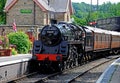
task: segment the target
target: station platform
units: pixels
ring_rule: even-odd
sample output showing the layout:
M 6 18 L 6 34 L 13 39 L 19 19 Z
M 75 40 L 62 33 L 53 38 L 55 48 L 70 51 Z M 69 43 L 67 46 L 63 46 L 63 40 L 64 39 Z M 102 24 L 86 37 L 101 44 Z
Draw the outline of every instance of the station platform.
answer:
M 7 83 L 12 80 L 15 79 L 19 78 L 20 77 L 29 73 L 31 66 L 30 65 L 30 61 L 32 57 L 32 54 L 17 54 L 19 55 L 5 56 L 0 57 L 0 83 Z
M 19 55 L 8 56 L 0 57 L 0 66 L 2 66 L 16 63 L 24 61 L 28 61 L 29 60 L 32 58 L 32 54 L 17 54 Z
M 113 62 L 103 73 L 99 78 L 96 83 L 120 83 L 120 58 L 119 58 Z

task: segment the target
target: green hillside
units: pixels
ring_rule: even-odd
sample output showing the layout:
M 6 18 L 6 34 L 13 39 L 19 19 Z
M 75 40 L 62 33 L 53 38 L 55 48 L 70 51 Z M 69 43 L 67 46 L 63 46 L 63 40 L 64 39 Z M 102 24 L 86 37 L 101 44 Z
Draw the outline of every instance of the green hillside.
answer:
M 120 16 L 120 3 L 114 4 L 110 3 L 110 2 L 102 4 L 103 5 L 96 6 L 98 5 L 92 5 L 92 6 L 89 4 L 87 4 L 83 2 L 81 3 L 71 3 L 73 4 L 74 12 L 75 12 L 73 16 L 71 16 L 75 19 L 75 23 L 79 24 L 80 25 L 86 25 L 90 22 L 95 20 L 100 19 L 112 17 Z

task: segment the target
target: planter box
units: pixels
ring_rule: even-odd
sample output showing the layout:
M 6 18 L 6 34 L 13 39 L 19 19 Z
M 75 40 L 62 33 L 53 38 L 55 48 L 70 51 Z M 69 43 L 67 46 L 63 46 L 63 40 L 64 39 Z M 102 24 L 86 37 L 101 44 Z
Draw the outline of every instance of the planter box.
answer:
M 11 49 L 0 49 L 0 56 L 10 56 L 11 54 Z

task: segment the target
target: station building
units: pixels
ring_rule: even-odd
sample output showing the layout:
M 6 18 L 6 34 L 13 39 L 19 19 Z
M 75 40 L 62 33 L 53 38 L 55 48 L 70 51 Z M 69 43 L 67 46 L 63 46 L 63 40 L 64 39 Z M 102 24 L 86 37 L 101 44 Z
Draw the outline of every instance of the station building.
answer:
M 65 21 L 66 22 L 70 21 L 70 15 L 72 15 L 73 11 L 71 0 L 7 0 L 5 6 L 4 10 L 6 13 L 6 24 L 10 25 L 12 24 L 14 19 L 15 19 L 16 24 L 19 25 L 36 25 L 43 26 L 47 24 L 50 24 L 51 20 L 53 20 L 51 21 L 57 20 L 57 22 L 61 21 Z

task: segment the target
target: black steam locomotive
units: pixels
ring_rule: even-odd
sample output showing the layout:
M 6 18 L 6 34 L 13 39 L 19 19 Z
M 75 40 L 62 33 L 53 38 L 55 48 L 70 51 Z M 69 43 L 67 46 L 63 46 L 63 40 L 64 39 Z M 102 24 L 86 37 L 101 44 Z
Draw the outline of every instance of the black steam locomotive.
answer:
M 60 22 L 58 24 L 48 25 L 44 26 L 39 35 L 39 36 L 38 40 L 35 41 L 33 45 L 33 59 L 37 61 L 38 65 L 42 68 L 52 68 L 58 71 L 60 71 L 66 68 L 68 68 L 79 65 L 80 64 L 83 62 L 98 56 L 97 54 L 102 52 L 102 54 L 116 53 L 116 55 L 119 51 L 120 47 L 120 33 L 99 29 L 93 27 L 83 26 L 78 26 L 74 24 L 70 23 Z

